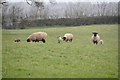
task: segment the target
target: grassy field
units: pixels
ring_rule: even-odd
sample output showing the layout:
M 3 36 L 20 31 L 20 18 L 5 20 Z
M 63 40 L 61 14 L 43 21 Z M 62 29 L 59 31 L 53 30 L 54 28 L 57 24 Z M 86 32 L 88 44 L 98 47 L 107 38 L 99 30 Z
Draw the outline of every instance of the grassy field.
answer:
M 3 39 L 2 50 L 2 67 L 3 71 L 2 76 L 5 78 L 117 78 L 118 76 L 118 25 L 116 24 L 114 25 L 96 25 L 84 26 L 78 27 L 80 26 L 66 27 L 54 27 L 48 28 L 50 27 L 42 28 L 35 28 L 19 30 L 3 30 L 3 34 L 2 41 Z M 32 33 L 38 31 L 44 31 L 48 33 L 47 43 L 45 43 L 45 44 L 41 42 L 37 43 L 28 43 L 26 42 L 26 38 Z M 66 33 L 69 33 L 67 32 L 73 33 L 74 37 L 74 38 L 73 42 L 63 42 L 60 44 L 57 43 L 57 36 L 62 36 Z M 91 39 L 92 31 L 97 31 L 101 37 L 104 41 L 104 45 L 96 45 L 92 44 Z M 19 38 L 23 41 L 19 43 L 15 43 L 13 39 Z

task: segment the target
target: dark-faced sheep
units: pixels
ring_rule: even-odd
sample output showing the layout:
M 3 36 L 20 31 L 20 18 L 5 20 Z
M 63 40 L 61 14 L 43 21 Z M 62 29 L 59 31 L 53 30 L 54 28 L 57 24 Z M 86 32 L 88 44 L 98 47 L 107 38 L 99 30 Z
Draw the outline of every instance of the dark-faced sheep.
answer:
M 47 37 L 47 33 L 45 32 L 34 32 L 36 33 L 32 33 L 27 39 L 27 42 L 32 42 L 30 41 L 35 42 L 37 42 L 42 41 L 43 43 L 47 42 L 45 40 Z
M 21 42 L 21 40 L 19 39 L 15 39 L 15 42 Z
M 74 35 L 70 33 L 66 33 L 63 37 L 62 39 L 64 39 L 62 40 L 67 42 L 68 41 L 72 42 L 74 36 L 72 36 Z
M 100 37 L 97 32 L 93 32 L 92 35 L 93 33 L 92 38 L 92 40 L 94 44 L 98 44 L 99 40 L 100 42 Z

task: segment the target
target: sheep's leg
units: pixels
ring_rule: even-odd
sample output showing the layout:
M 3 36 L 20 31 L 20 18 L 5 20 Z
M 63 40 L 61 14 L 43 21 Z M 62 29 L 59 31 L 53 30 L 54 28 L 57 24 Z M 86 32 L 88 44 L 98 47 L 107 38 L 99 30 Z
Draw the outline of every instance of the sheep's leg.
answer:
M 95 44 L 95 41 L 93 39 L 93 44 Z
M 36 38 L 35 42 L 39 42 L 38 38 L 37 40 Z
M 68 39 L 65 41 L 68 42 Z
M 98 42 L 93 40 L 93 43 L 96 44 L 98 44 L 96 43 Z
M 70 39 L 70 42 L 72 42 L 72 39 Z
M 60 41 L 57 42 L 60 43 Z
M 44 43 L 46 42 L 45 39 L 40 40 Z
M 34 40 L 35 44 L 37 41 L 38 40 Z
M 98 41 L 96 41 L 96 46 L 98 43 Z
M 36 40 L 32 40 L 32 42 L 36 42 Z

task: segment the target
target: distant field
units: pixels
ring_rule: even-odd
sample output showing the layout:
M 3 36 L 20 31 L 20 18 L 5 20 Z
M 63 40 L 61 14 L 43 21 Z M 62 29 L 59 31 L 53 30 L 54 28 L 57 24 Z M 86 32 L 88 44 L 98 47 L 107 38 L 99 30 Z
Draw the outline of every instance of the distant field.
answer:
M 118 76 L 118 25 L 116 24 L 114 25 L 96 25 L 84 26 L 78 27 L 80 26 L 74 27 L 76 26 L 70 27 L 54 27 L 48 28 L 50 27 L 42 28 L 35 28 L 19 30 L 3 30 L 2 45 L 2 59 L 3 78 L 117 78 Z M 37 43 L 28 43 L 26 42 L 26 38 L 32 33 L 38 31 L 44 31 L 48 33 L 47 43 L 45 43 L 45 44 L 41 42 Z M 67 32 L 73 33 L 74 37 L 74 38 L 73 42 L 63 42 L 60 44 L 57 43 L 57 36 L 62 36 L 66 33 L 69 33 Z M 104 45 L 96 45 L 92 44 L 91 39 L 92 31 L 97 31 L 101 37 L 104 41 Z M 15 43 L 13 39 L 19 38 L 23 41 L 19 43 Z

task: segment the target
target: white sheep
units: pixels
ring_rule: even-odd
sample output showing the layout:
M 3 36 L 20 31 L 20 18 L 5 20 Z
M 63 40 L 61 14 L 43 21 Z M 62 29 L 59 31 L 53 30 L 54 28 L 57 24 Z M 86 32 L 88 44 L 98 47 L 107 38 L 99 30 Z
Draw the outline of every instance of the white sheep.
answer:
M 97 32 L 93 32 L 92 35 L 93 33 L 92 37 L 91 37 L 94 44 L 98 44 L 99 40 L 100 42 L 100 37 Z
M 37 42 L 42 41 L 43 43 L 47 42 L 45 40 L 47 37 L 47 33 L 45 32 L 34 32 L 36 33 L 32 33 L 27 39 L 27 42 L 32 42 L 30 41 L 35 42 Z
M 63 37 L 62 39 L 64 39 L 62 40 L 67 42 L 68 41 L 72 42 L 74 36 L 72 36 L 74 35 L 70 33 L 66 33 Z

